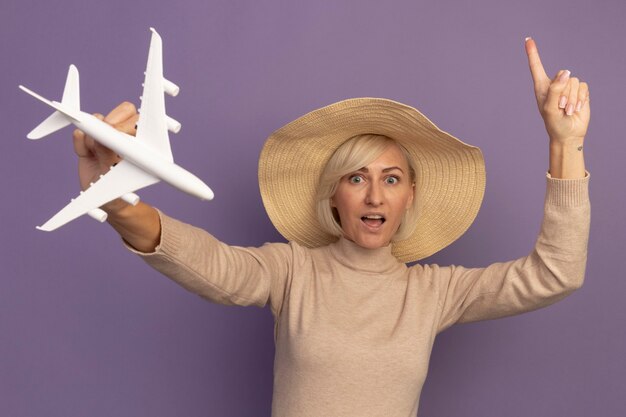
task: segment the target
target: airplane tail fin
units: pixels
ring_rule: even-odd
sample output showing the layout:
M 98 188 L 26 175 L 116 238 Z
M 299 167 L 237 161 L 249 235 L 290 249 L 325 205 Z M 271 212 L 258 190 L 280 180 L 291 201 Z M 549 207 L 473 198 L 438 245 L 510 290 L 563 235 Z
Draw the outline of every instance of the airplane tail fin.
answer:
M 69 68 L 61 104 L 55 101 L 49 101 L 36 93 L 21 85 L 18 87 L 32 96 L 54 108 L 56 111 L 41 123 L 26 136 L 30 139 L 40 139 L 67 126 L 78 119 L 78 113 L 80 109 L 79 82 L 79 76 L 77 68 L 73 64 Z
M 62 104 L 72 110 L 76 111 L 80 111 L 79 79 L 79 74 L 77 69 L 74 65 L 70 65 L 62 98 Z

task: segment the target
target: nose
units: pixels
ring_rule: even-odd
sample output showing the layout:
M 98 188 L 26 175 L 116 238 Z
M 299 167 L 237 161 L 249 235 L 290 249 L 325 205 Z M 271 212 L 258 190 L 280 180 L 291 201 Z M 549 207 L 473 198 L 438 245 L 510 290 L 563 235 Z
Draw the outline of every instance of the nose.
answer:
M 365 201 L 366 204 L 374 206 L 379 206 L 383 203 L 383 199 L 381 187 L 377 183 L 373 182 L 368 187 L 366 196 Z

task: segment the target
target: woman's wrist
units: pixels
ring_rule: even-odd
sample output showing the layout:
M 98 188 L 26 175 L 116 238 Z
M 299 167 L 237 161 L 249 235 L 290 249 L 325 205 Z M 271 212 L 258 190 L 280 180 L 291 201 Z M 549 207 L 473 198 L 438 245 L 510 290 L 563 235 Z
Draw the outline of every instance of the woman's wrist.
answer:
M 550 149 L 550 165 L 549 172 L 553 178 L 572 179 L 585 177 L 585 169 L 583 147 L 584 137 L 581 138 L 577 137 L 575 138 L 568 138 L 555 140 L 551 139 L 549 147 Z

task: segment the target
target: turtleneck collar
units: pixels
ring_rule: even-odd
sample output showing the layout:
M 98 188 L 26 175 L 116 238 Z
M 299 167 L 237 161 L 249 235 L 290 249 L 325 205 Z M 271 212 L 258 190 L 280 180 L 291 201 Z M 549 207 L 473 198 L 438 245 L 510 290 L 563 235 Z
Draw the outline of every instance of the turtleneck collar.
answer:
M 385 273 L 392 272 L 394 269 L 406 267 L 405 264 L 398 260 L 392 253 L 392 245 L 390 244 L 384 247 L 373 249 L 364 248 L 342 236 L 338 241 L 332 244 L 328 247 L 332 256 L 342 264 L 356 271 L 376 273 Z

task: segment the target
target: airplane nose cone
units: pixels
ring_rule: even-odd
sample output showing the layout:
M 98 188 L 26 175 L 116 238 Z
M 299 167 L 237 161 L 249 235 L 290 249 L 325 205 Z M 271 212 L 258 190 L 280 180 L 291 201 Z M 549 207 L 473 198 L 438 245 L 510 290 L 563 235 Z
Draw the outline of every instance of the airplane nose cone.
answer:
M 181 190 L 202 200 L 211 200 L 215 197 L 213 191 L 200 179 L 190 172 L 175 164 L 168 164 L 159 166 L 160 177 L 172 185 Z
M 214 198 L 214 194 L 210 187 L 206 185 L 203 181 L 196 177 L 195 176 L 194 180 L 189 182 L 190 188 L 192 189 L 190 193 L 196 196 L 202 200 L 211 200 Z
M 214 198 L 214 194 L 212 190 L 207 186 L 205 185 L 204 189 L 202 193 L 202 197 L 200 197 L 204 200 L 211 200 Z
M 203 200 L 211 200 L 214 198 L 214 194 L 210 187 L 201 180 L 195 176 L 194 187 L 195 195 Z

